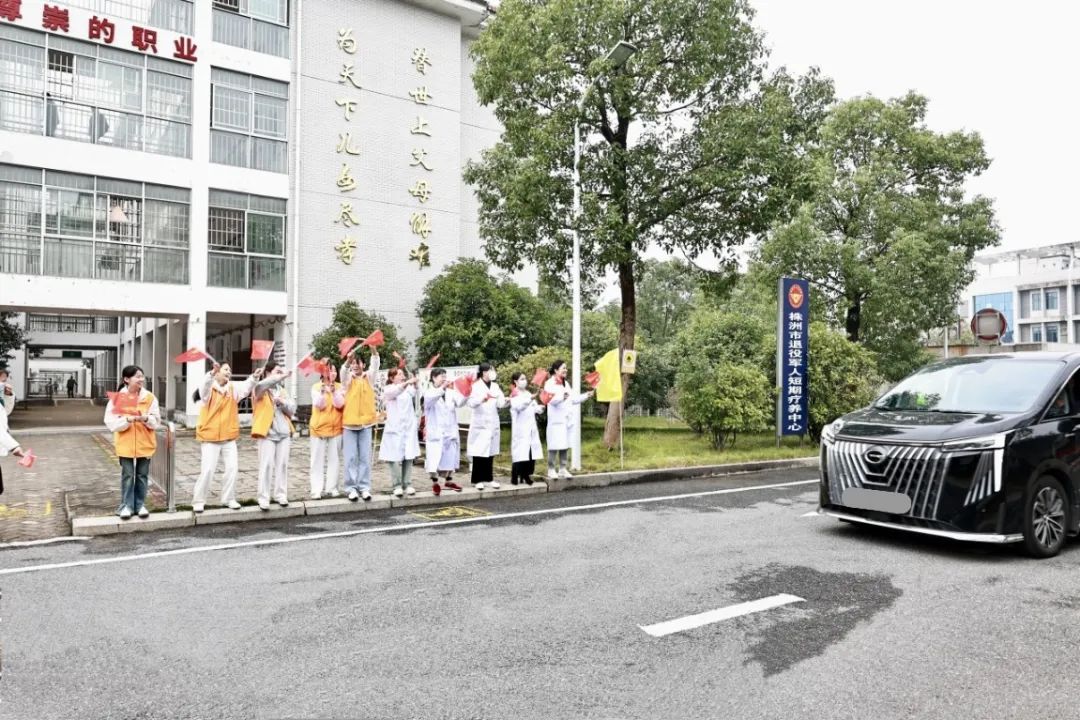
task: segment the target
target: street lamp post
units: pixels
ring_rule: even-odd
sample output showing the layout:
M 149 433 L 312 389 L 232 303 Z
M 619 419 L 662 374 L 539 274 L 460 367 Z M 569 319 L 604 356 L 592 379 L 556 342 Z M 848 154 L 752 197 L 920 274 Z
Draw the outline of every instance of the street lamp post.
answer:
M 572 254 L 572 386 L 580 391 L 581 373 L 581 274 L 580 237 L 578 227 L 581 211 L 581 194 L 580 171 L 581 149 L 581 120 L 594 79 L 585 89 L 578 104 L 574 127 L 573 190 Z M 571 436 L 571 468 L 576 471 L 581 469 L 581 404 L 574 404 L 573 409 L 577 419 Z M 635 46 L 625 41 L 620 41 L 608 52 L 606 59 L 613 69 L 621 68 L 637 50 Z

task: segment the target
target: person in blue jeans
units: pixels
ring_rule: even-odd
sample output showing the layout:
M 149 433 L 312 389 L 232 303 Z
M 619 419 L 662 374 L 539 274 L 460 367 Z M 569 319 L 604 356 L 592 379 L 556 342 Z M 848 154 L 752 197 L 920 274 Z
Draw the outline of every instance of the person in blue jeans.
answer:
M 376 422 L 375 384 L 377 379 L 380 360 L 377 350 L 373 348 L 370 359 L 370 367 L 365 371 L 364 363 L 355 350 L 349 353 L 340 373 L 345 397 L 343 412 L 343 452 L 345 467 L 345 488 L 348 499 L 355 502 L 360 499 L 368 502 L 371 498 L 372 430 Z

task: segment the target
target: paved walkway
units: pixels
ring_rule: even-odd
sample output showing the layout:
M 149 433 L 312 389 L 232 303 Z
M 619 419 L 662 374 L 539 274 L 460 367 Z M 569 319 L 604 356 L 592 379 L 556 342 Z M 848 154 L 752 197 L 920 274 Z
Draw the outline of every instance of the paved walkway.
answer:
M 104 406 L 94 404 L 88 399 L 71 400 L 65 399 L 57 399 L 57 405 L 37 405 L 16 409 L 9 417 L 9 426 L 14 434 L 19 430 L 64 427 L 99 427 L 103 426 Z

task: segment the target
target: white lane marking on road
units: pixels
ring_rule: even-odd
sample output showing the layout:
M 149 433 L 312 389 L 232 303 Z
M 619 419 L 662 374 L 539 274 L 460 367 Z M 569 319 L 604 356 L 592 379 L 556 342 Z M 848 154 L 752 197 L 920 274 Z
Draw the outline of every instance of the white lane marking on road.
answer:
M 734 605 L 698 614 L 683 617 L 647 626 L 638 626 L 646 633 L 654 637 L 661 637 L 749 614 L 771 609 L 796 602 L 806 602 L 803 598 L 788 594 L 779 594 L 764 598 Z
M 251 547 L 258 547 L 337 538 L 345 538 L 368 534 L 490 522 L 499 520 L 538 516 L 678 500 L 753 491 L 787 488 L 819 482 L 813 479 L 808 480 L 663 496 L 527 511 L 439 521 L 387 525 L 355 530 L 230 543 L 77 561 L 1 569 L 0 575 L 6 575 L 143 560 L 155 558 Z
M 59 537 L 29 541 L 16 541 L 0 544 L 0 549 L 7 548 L 16 548 L 36 546 L 66 542 L 91 540 L 91 536 L 64 536 Z

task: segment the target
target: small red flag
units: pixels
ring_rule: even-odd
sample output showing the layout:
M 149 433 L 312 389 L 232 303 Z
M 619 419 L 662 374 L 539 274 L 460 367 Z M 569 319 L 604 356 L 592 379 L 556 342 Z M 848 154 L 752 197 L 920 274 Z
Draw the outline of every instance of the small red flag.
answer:
M 406 362 L 405 358 L 400 355 L 396 350 L 392 354 L 397 358 L 399 362 L 397 367 L 403 369 L 406 367 Z
M 37 458 L 31 449 L 25 450 L 22 458 L 18 461 L 18 465 L 28 469 L 32 467 Z
M 107 394 L 110 400 L 113 404 L 113 413 L 120 415 L 138 415 L 138 407 L 139 397 L 129 392 L 108 392 Z
M 338 348 L 341 357 L 344 358 L 348 356 L 350 352 L 360 340 L 360 338 L 354 337 L 347 337 L 339 341 Z
M 553 397 L 553 394 L 549 393 L 545 391 L 540 391 L 539 398 L 542 404 L 547 405 Z
M 600 374 L 596 370 L 585 375 L 584 379 L 593 389 L 597 388 L 600 382 Z
M 316 361 L 313 363 L 312 370 L 313 372 L 321 377 L 326 376 L 329 372 L 331 366 L 324 362 L 320 361 Z
M 305 377 L 317 372 L 317 364 L 309 353 L 298 363 L 297 368 Z
M 174 357 L 174 362 L 181 364 L 195 362 L 210 358 L 211 357 L 204 352 L 194 347 L 189 349 L 175 358 Z
M 275 345 L 275 341 L 269 340 L 252 340 L 251 359 L 258 361 L 264 361 L 269 359 L 273 351 Z
M 539 367 L 535 372 L 531 384 L 542 388 L 549 376 L 547 370 Z
M 425 368 L 429 370 L 433 368 L 435 364 L 441 356 L 441 353 L 438 353 L 431 358 L 427 364 Z
M 369 346 L 373 348 L 379 346 L 383 345 L 385 341 L 383 333 L 381 329 L 377 329 L 372 333 L 363 341 L 363 345 Z
M 464 396 L 467 397 L 471 395 L 472 388 L 475 378 L 471 376 L 463 376 L 454 381 L 454 386 L 457 391 Z

